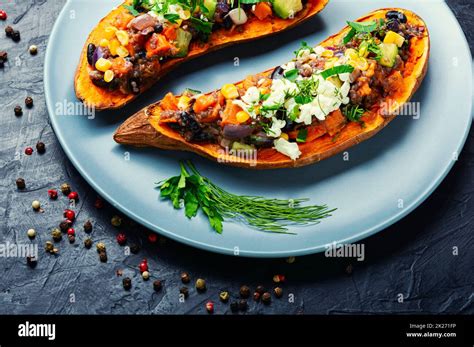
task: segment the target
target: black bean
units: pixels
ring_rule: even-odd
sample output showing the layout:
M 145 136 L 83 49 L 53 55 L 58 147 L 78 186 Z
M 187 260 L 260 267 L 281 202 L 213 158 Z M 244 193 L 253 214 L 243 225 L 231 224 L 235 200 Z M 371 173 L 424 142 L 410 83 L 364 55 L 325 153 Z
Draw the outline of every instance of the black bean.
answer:
M 390 20 L 397 20 L 401 23 L 407 23 L 407 19 L 406 15 L 401 12 L 397 11 L 390 11 L 386 13 L 386 18 Z
M 162 24 L 157 24 L 154 28 L 155 33 L 159 33 L 158 34 L 162 32 L 163 31 L 163 27 Z
M 91 64 L 91 67 L 94 63 L 94 55 L 96 48 L 97 47 L 93 44 L 91 42 L 88 46 L 87 51 L 87 59 L 90 66 Z
M 280 66 L 277 66 L 274 70 L 271 75 L 271 79 L 279 79 L 283 78 L 284 69 Z

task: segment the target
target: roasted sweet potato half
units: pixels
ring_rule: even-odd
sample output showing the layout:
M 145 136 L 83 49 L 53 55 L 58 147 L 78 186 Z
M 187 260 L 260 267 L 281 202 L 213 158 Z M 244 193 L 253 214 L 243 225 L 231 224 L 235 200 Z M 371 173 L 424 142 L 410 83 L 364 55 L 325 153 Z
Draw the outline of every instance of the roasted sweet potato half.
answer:
M 258 2 L 251 7 L 245 5 L 245 12 L 238 13 L 237 2 L 233 6 L 224 0 L 181 1 L 179 6 L 173 3 L 173 13 L 164 13 L 154 12 L 140 4 L 149 2 L 127 0 L 108 14 L 92 31 L 83 48 L 75 77 L 75 89 L 77 98 L 97 110 L 116 109 L 122 107 L 155 84 L 160 78 L 180 64 L 209 52 L 231 45 L 264 37 L 289 29 L 313 17 L 325 7 L 329 0 L 292 0 L 288 2 L 296 6 L 294 12 L 285 0 L 278 0 L 282 6 L 277 7 L 274 1 Z
M 191 151 L 218 162 L 241 167 L 264 169 L 299 167 L 315 163 L 334 155 L 371 137 L 393 120 L 399 108 L 408 102 L 420 85 L 426 73 L 430 48 L 429 33 L 423 20 L 411 11 L 393 8 L 375 11 L 351 23 L 337 34 L 328 38 L 314 49 L 304 44 L 292 62 L 247 78 L 242 82 L 226 85 L 220 90 L 205 94 L 175 96 L 170 93 L 162 100 L 138 112 L 119 127 L 114 136 L 115 141 L 121 144 L 137 146 L 151 146 L 163 149 Z M 253 150 L 256 156 L 238 156 L 239 150 Z

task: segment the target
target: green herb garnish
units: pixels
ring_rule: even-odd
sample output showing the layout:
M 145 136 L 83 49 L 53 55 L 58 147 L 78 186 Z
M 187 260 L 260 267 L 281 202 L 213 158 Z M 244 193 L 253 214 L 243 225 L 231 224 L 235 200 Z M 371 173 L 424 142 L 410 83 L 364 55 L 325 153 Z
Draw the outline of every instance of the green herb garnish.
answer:
M 310 53 L 314 53 L 314 48 L 308 45 L 307 42 L 302 41 L 301 44 L 300 48 L 298 50 L 294 51 L 295 56 L 298 57 L 301 51 L 305 50 L 309 50 Z
M 173 23 L 177 23 L 177 20 L 181 19 L 179 18 L 181 17 L 177 14 L 171 13 L 167 14 L 164 14 L 164 18 L 170 22 Z
M 366 111 L 366 110 L 358 105 L 354 105 L 351 104 L 347 105 L 342 108 L 342 112 L 346 117 L 348 119 L 353 122 L 360 122 L 360 120 L 363 115 Z
M 140 12 L 136 10 L 134 6 L 130 5 L 123 5 L 123 7 L 129 11 L 132 15 L 136 17 L 136 16 L 140 15 Z
M 354 67 L 350 65 L 338 65 L 340 66 L 335 66 L 326 70 L 324 70 L 321 74 L 321 76 L 325 79 L 326 79 L 332 76 L 344 73 L 351 73 L 354 71 Z
M 289 80 L 291 81 L 295 81 L 299 74 L 299 73 L 298 69 L 293 69 L 289 70 L 284 73 L 284 77 Z
M 307 138 L 308 133 L 308 129 L 307 128 L 303 128 L 299 130 L 297 136 L 296 141 L 301 143 L 305 143 Z
M 321 219 L 329 217 L 335 209 L 329 209 L 326 205 L 318 206 L 301 206 L 309 199 L 268 199 L 256 196 L 243 196 L 230 193 L 224 190 L 199 173 L 191 162 L 180 163 L 182 173 L 157 184 L 162 199 L 171 200 L 174 207 L 178 209 L 184 204 L 185 215 L 189 218 L 195 217 L 200 208 L 208 218 L 211 226 L 217 233 L 222 233 L 224 219 L 242 220 L 249 225 L 263 231 L 290 234 L 287 227 L 292 224 L 300 225 L 317 224 Z
M 378 23 L 377 21 L 363 22 L 352 22 L 348 21 L 347 24 L 358 33 L 362 32 L 366 33 L 370 33 L 374 31 L 378 28 Z

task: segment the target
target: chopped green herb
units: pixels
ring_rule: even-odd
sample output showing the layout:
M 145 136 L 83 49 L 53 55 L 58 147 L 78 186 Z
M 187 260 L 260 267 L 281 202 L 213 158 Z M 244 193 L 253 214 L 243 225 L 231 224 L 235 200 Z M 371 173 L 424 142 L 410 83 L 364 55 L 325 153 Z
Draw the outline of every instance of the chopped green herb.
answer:
M 296 141 L 301 143 L 305 143 L 307 138 L 308 130 L 307 128 L 303 128 L 299 130 L 297 136 Z
M 354 67 L 350 65 L 342 65 L 338 66 L 335 66 L 326 70 L 324 70 L 321 74 L 321 76 L 325 79 L 326 79 L 332 76 L 344 73 L 351 73 L 354 71 Z
M 314 53 L 314 51 L 313 47 L 309 46 L 306 41 L 305 43 L 304 41 L 300 43 L 302 44 L 301 45 L 299 49 L 295 51 L 294 52 L 297 58 L 301 52 L 301 51 L 305 50 L 309 50 L 310 53 Z
M 347 24 L 358 33 L 360 32 L 369 33 L 375 31 L 378 27 L 378 23 L 377 21 L 363 22 L 352 22 L 348 21 Z
M 134 6 L 128 5 L 123 5 L 123 7 L 127 9 L 132 15 L 136 17 L 136 16 L 140 15 L 140 12 L 136 10 Z
M 304 95 L 300 94 L 300 95 L 295 96 L 295 102 L 298 104 L 302 105 L 307 104 L 312 102 L 313 98 L 313 97 L 308 95 Z
M 284 77 L 289 80 L 291 81 L 295 81 L 299 74 L 298 69 L 292 69 L 290 70 L 289 70 L 284 73 Z
M 358 105 L 354 105 L 351 104 L 347 105 L 342 108 L 342 112 L 346 117 L 349 120 L 353 122 L 360 122 L 360 120 L 363 115 L 363 114 L 367 111 Z
M 357 32 L 355 29 L 351 28 L 351 29 L 348 34 L 344 37 L 343 42 L 344 46 L 345 45 L 351 41 L 353 39 Z
M 178 14 L 170 13 L 171 14 L 166 14 L 165 13 L 164 18 L 167 20 L 172 23 L 177 23 L 177 20 L 181 18 L 180 17 Z

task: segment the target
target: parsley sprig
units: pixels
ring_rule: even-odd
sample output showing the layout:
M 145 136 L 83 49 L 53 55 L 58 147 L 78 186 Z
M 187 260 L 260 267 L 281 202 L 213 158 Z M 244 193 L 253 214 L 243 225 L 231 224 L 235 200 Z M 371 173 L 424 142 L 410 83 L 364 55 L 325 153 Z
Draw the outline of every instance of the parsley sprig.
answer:
M 190 161 L 180 163 L 181 171 L 180 175 L 172 177 L 164 181 L 157 183 L 161 198 L 165 200 L 170 200 L 176 209 L 184 207 L 185 215 L 190 219 L 196 216 L 200 208 L 208 218 L 211 226 L 216 232 L 223 233 L 223 220 L 228 219 L 240 220 L 255 228 L 263 231 L 287 234 L 293 234 L 288 231 L 288 225 L 292 224 L 303 225 L 319 223 L 321 219 L 329 217 L 335 209 L 330 209 L 325 205 L 317 206 L 301 206 L 309 199 L 271 199 L 255 196 L 245 196 L 229 193 L 215 184 L 209 179 L 201 175 Z

